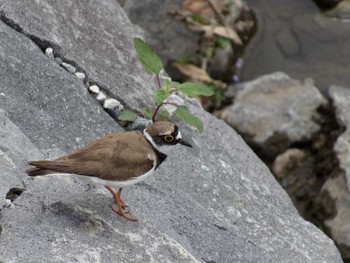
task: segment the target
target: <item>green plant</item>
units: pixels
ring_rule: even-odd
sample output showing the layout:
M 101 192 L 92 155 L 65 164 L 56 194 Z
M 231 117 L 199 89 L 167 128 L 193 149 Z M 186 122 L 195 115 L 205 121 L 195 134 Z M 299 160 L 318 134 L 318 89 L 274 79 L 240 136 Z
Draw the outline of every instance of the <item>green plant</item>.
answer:
M 135 38 L 134 41 L 135 48 L 141 63 L 145 71 L 152 74 L 155 74 L 158 88 L 154 99 L 154 103 L 156 107 L 152 115 L 152 119 L 154 122 L 161 107 L 168 104 L 176 106 L 175 117 L 184 122 L 188 125 L 196 128 L 200 131 L 203 131 L 203 122 L 198 118 L 190 113 L 185 105 L 178 105 L 167 100 L 172 93 L 181 93 L 190 97 L 203 96 L 211 96 L 215 93 L 212 89 L 202 84 L 187 82 L 182 84 L 168 80 L 163 80 L 163 86 L 159 74 L 163 67 L 163 65 L 159 57 L 149 45 L 139 38 Z M 119 117 L 120 120 L 132 121 L 136 119 L 136 114 L 134 115 L 129 112 L 123 113 L 127 110 L 124 110 Z M 165 118 L 170 114 L 166 111 L 162 111 L 159 117 Z M 150 116 L 149 110 L 145 115 Z

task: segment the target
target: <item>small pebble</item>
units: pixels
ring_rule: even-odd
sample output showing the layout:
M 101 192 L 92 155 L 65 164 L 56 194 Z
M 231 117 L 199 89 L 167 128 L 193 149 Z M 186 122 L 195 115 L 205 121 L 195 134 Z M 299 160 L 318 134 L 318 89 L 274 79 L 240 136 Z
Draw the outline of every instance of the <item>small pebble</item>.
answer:
M 61 66 L 63 67 L 69 72 L 73 74 L 76 72 L 76 68 L 73 66 L 67 63 L 63 62 L 62 62 Z
M 60 65 L 62 64 L 62 60 L 59 58 L 57 57 L 54 59 L 57 64 Z
M 118 100 L 111 98 L 107 99 L 106 99 L 103 104 L 103 107 L 106 109 L 110 109 L 118 107 L 118 109 L 121 104 Z
M 9 199 L 5 199 L 5 207 L 10 207 L 12 203 L 13 202 Z
M 76 75 L 78 79 L 83 80 L 85 79 L 86 75 L 84 73 L 80 72 L 76 72 L 75 75 Z
M 47 49 L 46 47 L 45 53 L 49 58 L 54 59 L 53 49 L 49 47 Z
M 93 93 L 98 94 L 100 91 L 99 87 L 97 85 L 93 85 L 89 87 L 89 91 Z
M 102 92 L 100 91 L 97 96 L 96 99 L 101 102 L 104 102 L 102 101 L 106 100 L 106 95 Z

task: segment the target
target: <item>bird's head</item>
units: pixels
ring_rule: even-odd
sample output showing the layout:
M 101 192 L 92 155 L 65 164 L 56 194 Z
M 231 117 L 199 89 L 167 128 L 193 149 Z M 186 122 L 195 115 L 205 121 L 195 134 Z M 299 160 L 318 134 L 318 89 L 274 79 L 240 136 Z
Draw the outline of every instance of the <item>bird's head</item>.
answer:
M 177 125 L 167 121 L 156 121 L 147 127 L 143 132 L 147 140 L 151 143 L 154 148 L 163 153 L 166 152 L 178 144 L 181 144 L 188 147 L 192 147 L 193 146 L 182 139 L 182 135 Z

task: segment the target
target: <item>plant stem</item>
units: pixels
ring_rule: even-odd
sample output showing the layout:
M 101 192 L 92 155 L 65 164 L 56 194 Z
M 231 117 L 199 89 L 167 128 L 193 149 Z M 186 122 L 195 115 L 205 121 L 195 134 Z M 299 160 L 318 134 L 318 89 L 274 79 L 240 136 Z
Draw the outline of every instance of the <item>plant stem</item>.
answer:
M 163 88 L 161 86 L 160 77 L 159 79 L 159 74 L 156 74 L 156 78 L 158 89 L 159 89 Z
M 176 104 L 171 102 L 164 102 L 159 105 L 157 107 L 153 114 L 152 118 L 152 122 L 155 122 L 155 119 L 158 112 L 161 107 L 166 104 L 172 105 L 178 107 L 180 106 Z

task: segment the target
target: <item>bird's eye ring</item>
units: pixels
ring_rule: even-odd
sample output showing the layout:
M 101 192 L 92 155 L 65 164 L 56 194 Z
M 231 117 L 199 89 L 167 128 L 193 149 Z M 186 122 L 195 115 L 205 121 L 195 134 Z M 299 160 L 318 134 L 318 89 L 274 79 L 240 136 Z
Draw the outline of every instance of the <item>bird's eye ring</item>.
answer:
M 174 139 L 175 138 L 171 135 L 165 135 L 164 138 L 165 142 L 169 142 L 168 143 L 173 141 Z

